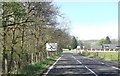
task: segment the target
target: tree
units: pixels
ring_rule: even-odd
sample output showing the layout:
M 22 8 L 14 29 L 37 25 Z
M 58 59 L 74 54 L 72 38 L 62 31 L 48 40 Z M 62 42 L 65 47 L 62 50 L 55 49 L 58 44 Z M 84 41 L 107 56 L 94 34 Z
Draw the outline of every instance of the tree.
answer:
M 110 44 L 111 42 L 110 38 L 108 37 L 110 36 L 106 36 L 105 40 L 105 44 Z
M 110 44 L 111 42 L 110 38 L 108 37 L 110 36 L 106 36 L 106 38 L 104 39 L 99 40 L 97 43 L 97 45 Z
M 77 48 L 78 43 L 76 38 L 73 36 L 71 43 L 71 49 L 73 49 Z
M 61 48 L 69 43 L 69 34 L 67 33 L 65 28 L 57 28 L 58 24 L 57 19 L 56 19 L 59 14 L 58 9 L 52 2 L 23 2 L 25 3 L 19 2 L 3 2 L 3 7 L 2 5 L 3 10 L 2 17 L 1 22 L 2 20 L 2 26 L 0 26 L 0 42 L 2 45 L 2 73 L 5 74 L 9 73 L 13 73 L 14 69 L 18 70 L 14 73 L 18 73 L 17 71 L 21 68 L 29 64 L 37 62 L 43 60 L 47 58 L 47 52 L 45 48 L 46 43 L 57 42 L 59 46 L 57 47 L 60 48 Z
M 83 43 L 80 39 L 78 42 L 78 44 L 81 48 L 82 50 L 83 48 Z
M 101 45 L 105 44 L 105 39 L 102 39 L 98 41 L 97 44 L 97 45 Z

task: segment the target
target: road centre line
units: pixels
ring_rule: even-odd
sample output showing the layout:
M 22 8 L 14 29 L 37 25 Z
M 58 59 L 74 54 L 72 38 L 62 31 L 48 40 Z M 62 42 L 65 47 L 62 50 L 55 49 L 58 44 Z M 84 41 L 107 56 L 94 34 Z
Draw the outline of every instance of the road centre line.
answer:
M 77 60 L 77 63 L 78 61 L 81 65 L 83 63 L 81 62 L 74 57 L 75 56 L 71 56 L 76 60 Z
M 96 76 L 98 76 L 95 72 L 86 66 L 84 67 L 86 68 Z
M 84 65 L 86 69 L 87 69 L 96 76 L 98 76 L 96 73 L 86 66 Z M 77 60 L 77 62 L 83 65 L 82 62 L 81 62 L 74 57 L 72 54 L 72 57 L 76 60 Z
M 101 64 L 106 64 L 102 62 L 101 62 Z
M 47 72 L 45 74 L 44 72 L 45 76 L 46 76 L 54 66 L 58 61 L 59 60 L 60 60 L 63 55 L 57 59 L 55 63 L 54 61 L 54 64 L 48 68 Z

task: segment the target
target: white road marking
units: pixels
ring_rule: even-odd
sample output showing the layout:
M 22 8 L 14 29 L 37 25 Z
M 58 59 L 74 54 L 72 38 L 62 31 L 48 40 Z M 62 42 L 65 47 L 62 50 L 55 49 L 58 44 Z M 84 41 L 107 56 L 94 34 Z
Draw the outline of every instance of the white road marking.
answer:
M 98 76 L 95 72 L 86 66 L 84 67 L 86 68 L 96 76 Z
M 84 67 L 87 69 L 96 76 L 98 76 L 96 73 L 86 66 Z M 81 62 L 74 57 L 75 56 L 71 56 L 76 60 L 78 61 L 76 62 L 78 62 L 83 65 L 82 62 Z
M 44 72 L 45 76 L 46 76 L 54 66 L 58 61 L 59 60 L 60 60 L 63 55 L 57 59 L 55 63 L 51 66 L 49 68 L 45 74 Z
M 113 66 L 111 67 L 118 70 L 120 70 L 120 68 Z M 101 64 L 106 64 L 102 62 L 101 62 Z
M 76 60 L 78 61 L 76 62 L 80 62 L 78 63 L 83 64 L 73 56 L 72 57 Z
M 111 67 L 118 70 L 120 70 L 120 68 L 118 68 L 114 66 Z
M 106 64 L 102 62 L 101 62 L 101 64 Z

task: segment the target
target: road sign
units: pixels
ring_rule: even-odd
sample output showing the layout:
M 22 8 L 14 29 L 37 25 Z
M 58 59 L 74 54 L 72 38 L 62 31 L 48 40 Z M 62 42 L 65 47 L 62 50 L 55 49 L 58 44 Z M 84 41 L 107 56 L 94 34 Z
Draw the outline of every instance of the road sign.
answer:
M 46 43 L 46 50 L 49 51 L 57 51 L 57 43 Z
M 80 49 L 82 47 L 78 46 L 77 45 L 77 49 Z

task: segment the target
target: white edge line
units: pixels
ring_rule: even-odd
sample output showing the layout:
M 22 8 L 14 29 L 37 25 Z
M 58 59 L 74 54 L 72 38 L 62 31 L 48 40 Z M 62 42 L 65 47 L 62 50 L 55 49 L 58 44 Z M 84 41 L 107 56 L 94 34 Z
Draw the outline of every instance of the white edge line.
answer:
M 49 72 L 58 61 L 59 59 L 60 61 L 60 59 L 63 55 L 57 59 L 55 63 L 54 61 L 54 64 L 48 68 L 47 72 L 46 73 L 42 73 L 46 75 L 49 73 Z
M 120 70 L 120 68 L 113 66 L 111 67 L 118 70 Z M 107 65 L 101 61 L 98 61 L 102 64 L 104 64 Z M 88 59 L 93 60 L 91 58 Z M 88 57 L 83 57 L 86 58 Z
M 114 66 L 111 67 L 118 70 L 120 70 L 120 68 L 118 68 Z
M 120 70 L 120 68 L 113 66 L 111 67 L 118 70 Z M 102 62 L 102 64 L 106 64 L 104 63 Z
M 84 67 L 87 69 L 91 72 L 96 76 L 98 76 L 96 73 L 86 66 Z M 81 62 L 74 57 L 75 56 L 71 56 L 76 60 L 78 61 L 76 62 L 78 62 L 83 65 L 82 62 Z

